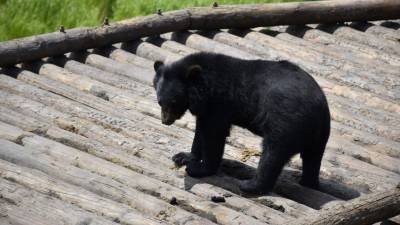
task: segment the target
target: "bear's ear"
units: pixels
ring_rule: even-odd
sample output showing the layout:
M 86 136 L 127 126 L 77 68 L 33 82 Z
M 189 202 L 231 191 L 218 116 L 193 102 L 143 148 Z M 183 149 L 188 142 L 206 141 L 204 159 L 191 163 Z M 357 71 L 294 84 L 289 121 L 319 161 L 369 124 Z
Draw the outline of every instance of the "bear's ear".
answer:
M 155 61 L 154 66 L 154 70 L 157 71 L 160 67 L 164 65 L 165 64 L 161 61 Z
M 198 76 L 202 71 L 202 67 L 199 65 L 193 65 L 189 66 L 186 73 L 186 77 L 189 78 L 193 78 Z

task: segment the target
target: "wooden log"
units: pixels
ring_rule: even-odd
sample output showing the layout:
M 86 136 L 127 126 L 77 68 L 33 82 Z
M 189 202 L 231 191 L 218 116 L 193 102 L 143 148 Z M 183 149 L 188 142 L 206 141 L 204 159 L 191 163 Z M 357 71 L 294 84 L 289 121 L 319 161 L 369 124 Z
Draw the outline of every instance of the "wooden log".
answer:
M 126 63 L 130 64 L 147 69 L 152 68 L 153 66 L 153 62 L 144 58 L 140 57 L 136 55 L 115 47 L 113 46 L 109 46 L 111 47 L 107 47 L 96 49 L 92 53 L 99 54 L 100 54 L 114 60 L 122 63 Z
M 175 172 L 170 170 L 160 169 L 160 170 L 151 163 L 136 159 L 136 156 L 130 155 L 118 149 L 104 146 L 93 139 L 89 139 L 57 128 L 50 128 L 45 135 L 63 143 L 76 147 L 83 151 L 88 152 L 97 156 L 126 167 L 138 172 L 151 176 L 179 187 L 184 188 L 183 180 L 181 179 L 181 175 L 174 176 Z M 198 195 L 208 199 L 212 196 L 223 196 L 224 194 L 228 194 L 232 197 L 226 198 L 225 204 L 237 209 L 260 220 L 274 224 L 282 222 L 282 219 L 286 217 L 278 212 L 265 213 L 271 210 L 267 208 L 263 208 L 244 198 L 241 198 L 234 194 L 217 187 L 211 187 L 207 184 L 203 184 L 199 182 L 194 183 L 198 183 L 192 188 L 192 192 Z M 278 205 L 283 205 L 285 212 L 298 217 L 302 215 L 310 209 L 306 207 L 296 203 L 287 203 L 289 200 L 280 200 Z M 268 202 L 274 202 L 280 199 L 276 198 Z M 246 209 L 244 210 L 240 207 L 246 204 Z M 155 152 L 154 158 L 157 158 L 158 153 Z M 28 121 L 30 117 L 25 116 Z M 54 146 L 52 143 L 47 146 Z M 297 210 L 301 208 L 301 213 Z M 156 165 L 160 165 L 158 162 Z
M 177 42 L 168 40 L 160 37 L 161 36 L 157 36 L 155 37 L 150 37 L 145 39 L 145 41 L 155 45 L 170 52 L 184 56 L 190 54 L 197 52 L 199 52 L 197 50 L 190 48 L 184 45 Z
M 283 52 L 291 57 L 307 58 L 308 60 L 312 60 L 321 64 L 326 65 L 332 62 L 332 58 L 312 51 L 310 51 L 306 48 L 288 43 L 263 33 L 251 31 L 232 31 L 237 35 L 241 36 L 246 39 L 257 42 L 266 47 L 270 47 Z M 334 64 L 330 65 L 330 70 L 337 71 L 334 73 L 321 73 L 319 74 L 325 77 L 331 79 L 353 86 L 357 86 L 365 90 L 375 93 L 384 97 L 385 98 L 390 98 L 394 100 L 399 99 L 398 93 L 394 87 L 388 90 L 384 85 L 374 82 L 366 77 L 359 76 L 358 74 L 353 71 L 340 71 Z
M 372 34 L 378 37 L 379 37 L 393 41 L 398 42 L 400 41 L 400 32 L 396 32 L 395 30 L 382 26 L 378 25 L 375 25 L 371 23 L 365 22 L 354 22 L 350 24 L 351 27 L 364 32 Z
M 345 71 L 352 72 L 356 72 L 360 74 L 360 76 L 366 77 L 377 82 L 382 82 L 383 78 L 382 78 L 381 74 L 385 74 L 385 79 L 390 80 L 382 83 L 390 87 L 390 84 L 396 82 L 395 78 L 400 74 L 398 66 L 394 66 L 388 65 L 382 66 L 382 62 L 377 62 L 367 57 L 363 54 L 359 52 L 350 51 L 347 49 L 330 45 L 326 46 L 327 45 L 313 43 L 296 36 L 284 31 L 282 32 L 273 30 L 274 28 L 268 29 L 270 30 L 261 29 L 260 32 L 266 33 L 271 35 L 279 39 L 287 42 L 297 46 L 301 46 L 310 51 L 314 51 L 317 53 L 328 56 L 331 60 L 326 64 L 330 63 L 339 69 Z M 388 81 L 393 80 L 390 82 Z
M 359 198 L 324 210 L 318 215 L 305 218 L 301 220 L 294 221 L 290 224 L 303 225 L 346 225 L 350 224 L 365 225 L 371 224 L 398 215 L 400 212 L 400 186 L 387 191 L 370 194 Z
M 330 105 L 334 105 L 339 106 L 333 109 L 337 111 L 332 113 L 333 117 L 337 120 L 352 126 L 358 129 L 363 128 L 362 129 L 394 139 L 398 138 L 400 130 L 393 129 L 391 125 L 386 121 L 381 121 L 380 125 L 374 124 L 376 120 L 369 120 L 363 119 L 365 112 L 369 113 L 370 115 L 374 114 L 375 109 L 362 110 L 358 109 L 354 111 L 354 112 L 358 112 L 357 119 L 353 116 L 353 112 L 351 112 L 347 111 L 348 107 L 342 107 L 344 102 L 336 101 L 339 97 L 327 96 L 330 101 Z M 180 39 L 184 39 L 185 43 L 190 46 L 204 51 L 211 51 L 211 49 L 215 49 L 215 43 L 196 34 L 192 35 L 188 33 L 175 33 L 171 36 L 182 36 L 182 38 L 173 39 L 179 41 L 183 41 Z M 375 113 L 375 116 L 372 116 L 377 120 L 387 113 L 386 112 L 380 111 L 379 113 Z M 395 115 L 392 116 L 394 124 L 399 122 L 398 117 Z M 231 50 L 226 50 L 225 53 L 230 55 L 234 55 Z M 356 107 L 352 104 L 348 104 L 347 106 L 350 106 L 350 109 Z M 352 118 L 353 118 L 350 124 L 348 118 Z M 364 115 L 360 115 L 359 112 L 363 112 Z M 369 121 L 370 125 L 364 121 Z M 386 127 L 382 124 L 387 123 Z M 383 90 L 383 87 L 380 88 Z M 222 47 L 222 45 L 221 48 L 226 49 Z M 381 86 L 384 84 L 380 84 Z M 360 119 L 360 121 L 356 120 Z
M 126 42 L 121 45 L 121 49 L 131 52 L 141 57 L 153 60 L 154 61 L 159 60 L 157 61 L 172 62 L 181 58 L 181 57 L 183 57 L 178 54 L 174 54 L 172 55 L 166 50 L 159 48 L 151 43 L 145 42 L 141 40 L 136 40 L 138 41 L 134 41 Z
M 211 52 L 224 54 L 243 59 L 260 59 L 260 57 L 246 52 L 241 50 L 222 43 L 217 42 L 194 33 L 188 31 L 179 32 L 169 33 L 161 35 L 161 37 L 185 44 L 187 46 L 197 50 Z
M 343 38 L 338 37 L 324 31 L 317 29 L 317 25 L 308 25 L 304 27 L 307 31 L 306 30 L 303 36 L 302 33 L 301 28 L 299 33 L 296 35 L 301 34 L 304 39 L 309 40 L 313 42 L 320 43 L 326 45 L 336 45 L 341 46 L 352 51 L 357 51 L 361 53 L 379 61 L 384 62 L 393 66 L 398 66 L 400 62 L 400 59 L 396 57 L 392 57 L 392 55 L 385 52 L 383 52 L 378 49 L 373 48 L 360 43 L 356 42 Z M 296 32 L 297 28 L 293 31 L 290 31 L 291 33 Z M 293 27 L 291 25 L 291 30 Z
M 400 57 L 400 47 L 398 46 L 398 42 L 390 41 L 385 39 L 377 38 L 370 34 L 356 30 L 350 27 L 341 25 L 320 25 L 316 28 L 332 34 L 338 37 L 347 39 L 354 42 L 360 43 L 364 45 L 379 49 L 383 52 L 393 55 L 396 57 Z
M 157 179 L 183 189 L 186 186 L 192 186 L 190 181 L 193 181 L 194 186 L 191 188 L 191 192 L 201 197 L 209 199 L 213 196 L 227 196 L 225 204 L 230 207 L 268 223 L 277 224 L 289 219 L 286 214 L 287 213 L 294 217 L 298 217 L 311 210 L 304 206 L 301 213 L 294 207 L 300 204 L 295 204 L 288 206 L 284 204 L 286 201 L 281 201 L 281 204 L 284 205 L 285 214 L 258 205 L 251 201 L 219 187 L 204 183 L 197 179 L 192 179 L 183 181 L 181 171 L 170 170 L 166 170 L 135 156 L 130 155 L 118 149 L 104 145 L 94 139 L 90 139 L 55 127 L 51 127 L 46 134 L 51 139 L 90 153 L 99 157 L 131 169 L 138 172 Z M 157 154 L 155 151 L 155 157 Z
M 278 60 L 282 59 L 291 61 L 298 64 L 312 75 L 322 87 L 330 89 L 336 95 L 343 96 L 367 105 L 374 107 L 378 107 L 386 110 L 392 112 L 400 113 L 400 107 L 398 104 L 380 98 L 372 93 L 363 91 L 363 90 L 357 87 L 353 86 L 351 88 L 347 86 L 334 81 L 330 79 L 326 79 L 317 75 L 329 74 L 338 72 L 323 64 L 316 64 L 308 60 L 304 57 L 295 57 L 291 54 L 287 54 L 285 51 L 281 51 L 274 46 L 280 43 L 264 46 L 257 42 L 253 42 L 225 32 L 206 32 L 208 33 L 201 33 L 212 39 L 243 50 L 259 56 L 269 60 Z
M 138 224 L 143 225 L 156 224 L 160 224 L 159 222 L 146 218 L 137 211 L 127 206 L 115 202 L 100 196 L 81 188 L 51 177 L 37 170 L 19 166 L 1 159 L 0 160 L 0 166 L 1 170 L 0 177 L 7 180 L 11 180 L 43 194 L 51 195 L 63 201 L 76 205 L 85 210 L 100 214 L 111 220 L 118 220 L 126 224 Z M 22 149 L 22 147 L 13 143 L 2 140 L 0 147 L 1 149 L 10 148 L 7 150 L 15 152 Z
M 117 225 L 113 221 L 103 218 L 69 203 L 58 199 L 56 195 L 46 194 L 40 193 L 16 183 L 10 181 L 2 178 L 0 178 L 0 208 L 6 209 L 5 216 L 12 220 L 14 225 L 15 224 L 46 225 L 63 224 L 67 225 L 86 224 L 88 223 L 102 225 Z M 3 224 L 3 217 L 0 218 L 0 223 Z
M 58 84 L 57 86 L 59 86 Z M 81 80 L 81 79 L 80 78 L 80 80 Z
M 93 28 L 80 28 L 26 38 L 13 41 L 4 42 L 0 44 L 0 66 L 10 65 L 25 61 L 28 61 L 49 56 L 59 55 L 67 52 L 93 48 L 136 39 L 142 37 L 179 30 L 202 29 L 242 28 L 288 24 L 326 23 L 388 19 L 399 18 L 400 4 L 397 0 L 365 0 L 363 1 L 343 1 L 339 2 L 331 1 L 277 4 L 246 5 L 194 8 L 132 19 L 105 26 Z
M 104 137 L 103 136 L 103 138 L 104 138 Z M 159 154 L 158 155 L 159 157 Z M 158 164 L 159 164 L 159 163 L 158 162 Z
M 214 204 L 209 201 L 200 198 L 190 193 L 176 188 L 172 186 L 122 167 L 66 146 L 55 148 L 49 148 L 44 145 L 35 145 L 36 148 L 21 147 L 10 142 L 0 140 L 0 154 L 3 159 L 10 160 L 19 164 L 40 170 L 73 184 L 82 186 L 96 193 L 101 193 L 117 201 L 125 201 L 129 199 L 129 203 L 136 208 L 144 207 L 141 210 L 161 210 L 160 207 L 166 206 L 155 200 L 129 188 L 133 188 L 150 195 L 155 196 L 165 201 L 169 202 L 172 197 L 178 198 L 178 206 L 188 210 L 194 212 L 215 222 L 223 224 L 263 224 L 263 223 L 251 217 L 249 217 L 221 205 Z M 184 219 L 178 212 L 180 210 L 165 210 L 165 219 L 172 219 L 179 220 L 196 223 L 196 218 L 193 217 Z M 33 144 L 35 140 L 26 138 L 22 142 L 26 145 Z M 197 217 L 198 224 L 209 224 L 206 219 L 203 221 Z M 119 188 L 122 183 L 126 188 Z M 88 171 L 96 172 L 96 176 Z M 46 139 L 40 138 L 42 142 Z M 89 169 L 86 172 L 82 169 Z M 62 174 L 57 171 L 64 171 Z
M 153 70 L 150 68 L 144 68 L 123 63 L 118 62 L 109 58 L 96 54 L 85 52 L 79 52 L 71 54 L 70 58 L 73 59 L 84 62 L 90 65 L 96 65 L 97 68 L 110 72 L 127 76 L 131 78 L 135 79 L 139 81 L 144 81 L 149 84 L 151 84 L 153 76 Z
M 114 144 L 115 145 L 121 147 L 121 144 L 121 143 L 125 143 L 122 146 L 124 149 L 125 147 L 127 151 L 132 151 L 132 149 L 137 149 L 137 144 L 133 143 L 131 139 L 125 138 L 119 134 L 115 133 L 111 134 L 113 135 L 107 134 L 98 134 L 92 137 L 94 138 L 101 139 L 101 141 L 105 141 L 108 143 Z M 70 124 L 65 126 L 68 128 L 73 127 L 73 130 L 80 132 L 83 129 L 79 129 L 77 125 L 71 126 Z M 9 97 L 5 97 L 5 99 L 9 100 L 14 103 L 21 102 L 10 96 Z M 148 157 L 147 159 L 155 158 L 160 157 L 164 153 L 160 152 L 157 157 Z M 146 155 L 148 151 L 141 149 L 144 151 L 140 155 Z M 161 146 L 161 149 L 166 148 L 162 145 L 157 145 L 159 146 L 155 148 L 160 148 Z M 173 149 L 185 149 L 189 147 L 178 148 L 180 147 L 176 148 Z M 94 128 L 90 128 L 89 131 L 92 132 Z M 151 142 L 157 142 L 157 140 L 155 140 Z M 154 144 L 151 144 L 148 142 L 149 146 Z M 85 133 L 86 136 L 91 134 L 89 134 Z M 65 99 L 63 103 L 65 106 Z M 181 138 L 185 136 L 180 136 L 180 140 Z M 301 189 L 300 185 L 299 187 L 299 191 Z M 189 141 L 188 140 L 187 144 L 191 142 Z M 74 109 L 70 109 L 68 110 L 72 110 Z M 62 118 L 64 117 L 60 117 L 58 118 Z M 149 136 L 153 136 L 155 135 L 151 135 Z M 169 160 L 166 162 L 170 162 Z M 38 94 L 34 94 L 37 95 L 38 97 Z M 305 191 L 307 190 L 302 190 Z
M 174 223 L 178 224 L 184 221 L 189 224 L 215 224 L 210 221 L 183 210 L 159 199 L 131 188 L 127 186 L 123 186 L 119 183 L 113 180 L 112 177 L 101 176 L 81 168 L 81 164 L 75 160 L 63 155 L 65 157 L 60 158 L 58 153 L 63 150 L 70 151 L 74 151 L 74 149 L 38 136 L 24 137 L 22 143 L 24 146 L 24 154 L 17 156 L 3 152 L 7 150 L 0 149 L 2 155 L 7 154 L 6 159 L 10 159 L 14 162 L 29 167 L 36 168 L 52 176 L 72 184 L 77 185 L 99 195 L 104 196 L 112 200 L 129 206 L 139 211 L 148 217 L 164 221 L 168 223 Z M 54 171 L 55 167 L 59 171 L 67 171 L 62 174 Z M 53 164 L 52 168 L 47 167 Z M 35 155 L 34 158 L 29 155 Z M 42 166 L 38 167 L 39 163 Z
M 137 106 L 139 107 L 135 107 L 137 108 L 141 108 L 141 106 Z M 391 166 L 393 164 L 394 166 L 395 164 L 392 163 L 392 164 L 390 164 Z M 356 155 L 358 155 L 357 153 Z M 387 168 L 386 166 L 385 168 Z

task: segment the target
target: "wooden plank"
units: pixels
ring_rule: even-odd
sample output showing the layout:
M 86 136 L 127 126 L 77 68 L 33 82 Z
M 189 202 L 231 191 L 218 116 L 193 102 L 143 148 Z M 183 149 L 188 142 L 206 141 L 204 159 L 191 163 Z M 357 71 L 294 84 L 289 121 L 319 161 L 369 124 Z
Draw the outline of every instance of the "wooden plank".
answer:
M 118 224 L 111 221 L 96 215 L 96 214 L 83 210 L 76 206 L 58 199 L 56 195 L 52 195 L 51 193 L 45 194 L 40 193 L 8 180 L 0 178 L 0 204 L 0 208 L 6 209 L 5 216 L 9 218 L 12 222 L 11 224 L 49 225 L 60 224 L 70 225 L 83 224 L 113 225 Z M 2 225 L 3 218 L 1 218 L 0 222 Z
M 177 30 L 235 28 L 266 26 L 288 24 L 327 23 L 350 21 L 360 21 L 386 19 L 399 18 L 400 4 L 397 0 L 365 0 L 363 1 L 329 1 L 274 4 L 244 5 L 195 8 L 137 18 L 112 24 L 113 25 L 93 28 L 84 28 L 74 29 L 26 38 L 0 43 L 0 65 L 3 66 L 50 56 L 59 55 L 67 52 L 93 48 L 153 35 Z

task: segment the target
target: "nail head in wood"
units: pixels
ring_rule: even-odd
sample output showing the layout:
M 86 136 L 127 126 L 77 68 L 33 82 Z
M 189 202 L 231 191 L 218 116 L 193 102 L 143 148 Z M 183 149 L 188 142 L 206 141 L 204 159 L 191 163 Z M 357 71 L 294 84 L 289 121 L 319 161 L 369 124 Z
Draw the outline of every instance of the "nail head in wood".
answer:
M 109 22 L 109 18 L 107 17 L 105 17 L 103 21 L 103 26 L 109 26 L 110 25 Z
M 59 31 L 63 33 L 65 33 L 65 28 L 62 24 L 59 28 Z

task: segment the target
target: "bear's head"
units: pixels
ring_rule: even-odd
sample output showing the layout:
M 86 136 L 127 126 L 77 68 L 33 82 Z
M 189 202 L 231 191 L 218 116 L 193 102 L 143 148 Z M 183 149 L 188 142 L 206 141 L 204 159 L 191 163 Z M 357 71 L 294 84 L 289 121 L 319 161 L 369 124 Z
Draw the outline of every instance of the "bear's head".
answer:
M 199 65 L 192 65 L 188 66 L 178 62 L 168 65 L 164 65 L 164 63 L 160 61 L 156 61 L 154 64 L 154 69 L 156 73 L 153 80 L 153 85 L 156 91 L 158 103 L 161 107 L 161 115 L 162 123 L 166 125 L 170 125 L 183 116 L 189 106 L 188 85 L 192 78 L 198 76 L 202 69 Z

